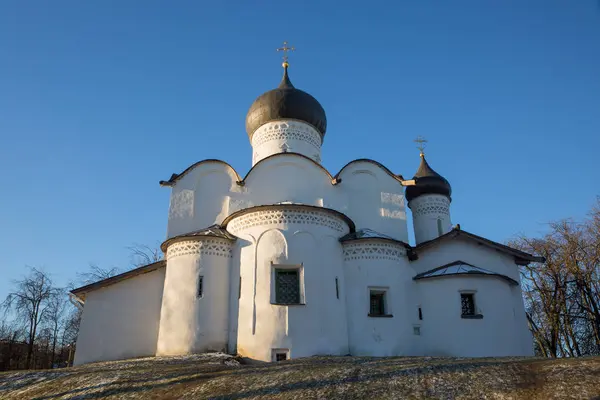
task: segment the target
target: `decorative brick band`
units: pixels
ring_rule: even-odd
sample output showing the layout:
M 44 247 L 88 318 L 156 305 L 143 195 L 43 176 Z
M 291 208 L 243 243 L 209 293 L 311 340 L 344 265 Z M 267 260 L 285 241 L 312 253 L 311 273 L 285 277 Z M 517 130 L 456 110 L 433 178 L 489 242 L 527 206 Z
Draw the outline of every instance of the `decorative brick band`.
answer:
M 414 216 L 434 215 L 437 216 L 445 216 L 449 215 L 449 211 L 450 201 L 444 196 L 423 196 L 420 198 L 418 198 L 411 201 L 410 207 Z
M 403 246 L 389 243 L 379 243 L 371 241 L 366 242 L 344 244 L 343 248 L 344 250 L 344 260 L 346 261 L 364 259 L 382 259 L 396 261 L 402 260 L 406 255 L 406 250 Z
M 347 232 L 347 228 L 345 223 L 341 218 L 337 218 L 333 215 L 325 211 L 290 209 L 280 209 L 255 211 L 246 213 L 232 219 L 228 225 L 229 232 L 236 232 L 257 226 L 263 226 L 281 224 L 302 224 L 321 225 L 341 233 Z
M 321 135 L 314 129 L 306 125 L 292 122 L 282 122 L 284 121 L 267 124 L 254 133 L 252 137 L 252 145 L 256 147 L 273 140 L 297 140 L 307 142 L 311 144 L 318 149 L 320 149 L 322 142 Z
M 232 258 L 232 243 L 228 241 L 212 238 L 203 237 L 196 240 L 186 240 L 174 243 L 169 246 L 167 250 L 166 257 L 167 260 L 175 257 L 186 255 L 204 255 L 219 256 L 228 258 Z

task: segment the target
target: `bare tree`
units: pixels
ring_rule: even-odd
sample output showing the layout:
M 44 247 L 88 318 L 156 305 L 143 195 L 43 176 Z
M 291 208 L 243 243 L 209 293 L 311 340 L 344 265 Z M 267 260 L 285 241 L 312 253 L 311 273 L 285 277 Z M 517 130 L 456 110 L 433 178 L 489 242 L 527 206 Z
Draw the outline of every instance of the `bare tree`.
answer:
M 545 257 L 546 262 L 528 265 L 522 269 L 523 288 L 529 323 L 540 355 L 551 357 L 591 355 L 600 354 L 600 197 L 587 218 L 581 222 L 566 220 L 551 223 L 549 232 L 541 238 L 520 237 L 511 244 L 522 249 Z
M 62 289 L 58 295 L 54 296 L 50 299 L 46 316 L 46 320 L 50 329 L 52 341 L 50 360 L 50 368 L 53 368 L 55 361 L 56 349 L 60 327 L 65 324 L 64 316 L 66 308 L 67 295 Z
M 47 315 L 50 305 L 51 299 L 60 293 L 53 285 L 51 280 L 47 274 L 35 268 L 30 268 L 30 274 L 23 279 L 15 282 L 15 290 L 9 293 L 2 305 L 5 311 L 5 315 L 12 311 L 16 318 L 24 322 L 26 326 L 27 338 L 27 347 L 26 368 L 30 368 L 33 354 L 35 338 L 39 327 L 41 323 Z
M 109 269 L 104 269 L 95 264 L 91 263 L 90 262 L 88 271 L 83 273 L 77 273 L 77 277 L 80 284 L 85 285 L 109 278 L 116 275 L 120 273 L 120 271 L 117 267 L 113 267 Z M 75 286 L 77 285 L 72 283 L 70 286 Z
M 162 260 L 162 251 L 158 248 L 153 248 L 149 246 L 136 243 L 126 248 L 131 252 L 130 258 L 131 263 L 133 267 L 137 267 L 150 264 Z
M 0 353 L 2 357 L 0 360 L 0 371 L 9 370 L 13 366 L 18 367 L 19 360 L 15 350 L 16 345 L 22 340 L 23 332 L 23 327 L 15 321 L 11 321 L 3 320 L 0 324 L 0 346 L 2 350 Z

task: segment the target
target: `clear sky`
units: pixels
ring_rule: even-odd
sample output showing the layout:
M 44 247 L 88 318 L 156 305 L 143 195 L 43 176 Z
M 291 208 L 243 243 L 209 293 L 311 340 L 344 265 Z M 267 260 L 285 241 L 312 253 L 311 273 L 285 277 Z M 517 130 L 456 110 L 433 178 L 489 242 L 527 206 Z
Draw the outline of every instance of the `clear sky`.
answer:
M 333 173 L 355 158 L 372 158 L 410 179 L 420 162 L 413 140 L 418 134 L 428 138 L 427 160 L 453 184 L 452 220 L 467 230 L 502 242 L 518 234 L 542 234 L 548 221 L 566 217 L 582 218 L 600 193 L 600 4 L 597 0 L 416 1 L 362 2 L 289 1 L 43 1 L 9 0 L 0 2 L 0 299 L 5 295 L 11 281 L 23 275 L 26 265 L 44 267 L 62 285 L 93 262 L 103 267 L 128 267 L 128 246 L 135 242 L 156 246 L 165 239 L 170 189 L 159 187 L 158 182 L 204 158 L 227 160 L 243 176 L 251 165 L 251 150 L 244 126 L 246 111 L 257 95 L 276 86 L 282 73 L 280 55 L 274 51 L 286 39 L 298 49 L 291 57 L 290 75 L 295 85 L 314 95 L 326 109 L 329 125 L 323 148 L 323 165 Z

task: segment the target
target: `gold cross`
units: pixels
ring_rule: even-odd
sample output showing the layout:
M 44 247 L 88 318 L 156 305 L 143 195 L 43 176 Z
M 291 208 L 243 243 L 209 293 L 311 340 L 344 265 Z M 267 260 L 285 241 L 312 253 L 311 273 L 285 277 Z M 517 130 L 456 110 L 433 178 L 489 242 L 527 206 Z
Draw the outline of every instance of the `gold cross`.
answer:
M 419 135 L 419 136 L 413 141 L 419 145 L 417 147 L 420 151 L 420 155 L 424 155 L 425 143 L 429 142 L 426 139 Z
M 293 47 L 288 47 L 288 42 L 286 41 L 283 42 L 283 47 L 277 49 L 277 52 L 282 51 L 283 51 L 283 63 L 284 67 L 287 67 L 289 65 L 288 62 L 288 51 L 295 51 L 295 48 Z

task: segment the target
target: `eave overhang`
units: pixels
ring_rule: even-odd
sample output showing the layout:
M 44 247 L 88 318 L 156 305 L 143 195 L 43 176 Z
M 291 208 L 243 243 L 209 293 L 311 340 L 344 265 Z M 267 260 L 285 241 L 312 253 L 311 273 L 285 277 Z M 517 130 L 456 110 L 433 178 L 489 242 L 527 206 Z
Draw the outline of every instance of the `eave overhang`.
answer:
M 458 260 L 419 274 L 414 276 L 412 280 L 419 280 L 452 277 L 463 276 L 494 277 L 502 279 L 513 285 L 519 285 L 519 282 L 512 278 L 506 275 L 497 273 L 483 268 L 477 267 L 471 264 Z
M 101 280 L 78 288 L 72 290 L 70 293 L 75 296 L 81 301 L 85 301 L 86 294 L 92 291 L 100 289 L 104 287 L 112 285 L 127 279 L 129 279 L 139 275 L 155 271 L 166 266 L 166 260 L 161 260 L 156 262 L 133 269 L 106 279 Z
M 473 241 L 479 245 L 482 245 L 513 257 L 516 265 L 527 265 L 531 262 L 543 263 L 546 259 L 543 257 L 535 256 L 517 249 L 511 247 L 485 238 L 463 230 L 459 228 L 453 228 L 452 230 L 445 234 L 429 241 L 421 243 L 414 248 L 417 254 L 448 239 L 460 237 Z
M 160 245 L 161 250 L 165 253 L 170 245 L 181 241 L 190 240 L 199 240 L 208 237 L 219 238 L 231 241 L 235 241 L 237 237 L 231 234 L 223 227 L 220 225 L 216 224 L 207 228 L 175 236 L 168 239 Z

